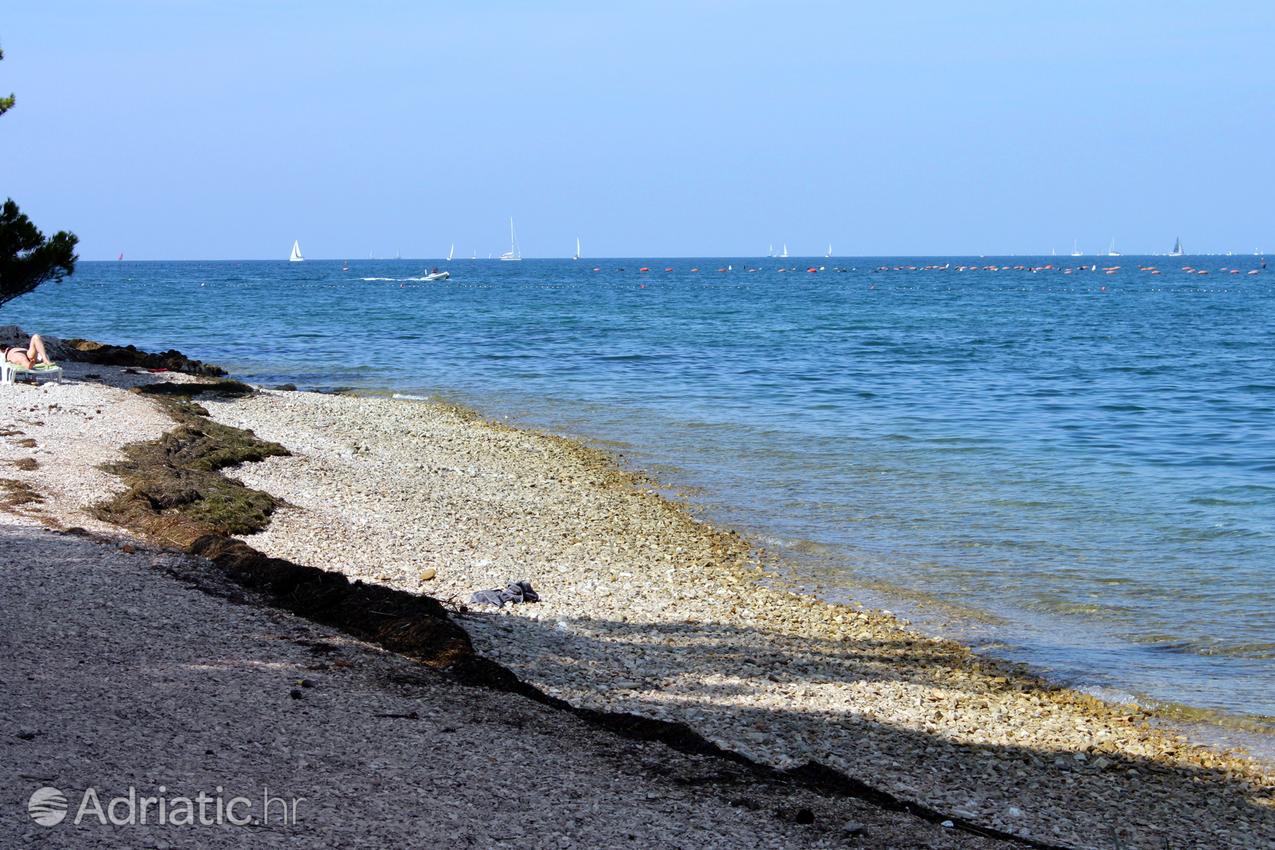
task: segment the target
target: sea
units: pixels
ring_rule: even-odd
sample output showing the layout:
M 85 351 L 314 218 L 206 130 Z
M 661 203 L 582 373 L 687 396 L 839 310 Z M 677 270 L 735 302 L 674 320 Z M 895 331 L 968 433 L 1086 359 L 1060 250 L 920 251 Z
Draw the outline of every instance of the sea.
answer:
M 794 570 L 809 591 L 840 602 L 888 608 L 920 625 L 1108 699 L 1139 702 L 1260 751 L 1275 729 L 1275 273 L 1257 256 L 1117 257 L 662 258 L 587 260 L 367 260 L 284 262 L 81 262 L 75 275 L 3 306 L 0 321 L 57 336 L 78 336 L 212 360 L 252 383 L 448 399 L 491 417 L 584 439 L 649 472 L 705 519 L 734 528 Z M 435 266 L 451 272 L 446 282 L 422 280 Z

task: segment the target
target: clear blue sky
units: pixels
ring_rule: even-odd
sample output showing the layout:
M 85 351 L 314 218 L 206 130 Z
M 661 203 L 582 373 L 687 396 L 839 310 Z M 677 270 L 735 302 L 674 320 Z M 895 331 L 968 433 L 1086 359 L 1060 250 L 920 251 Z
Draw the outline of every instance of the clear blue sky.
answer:
M 1124 252 L 1165 251 L 1179 234 L 1190 251 L 1275 250 L 1275 57 L 1275 3 L 1265 2 L 783 2 L 249 2 L 245 0 L 66 2 L 7 0 L 0 24 L 0 92 L 16 91 L 19 104 L 0 121 L 0 195 L 12 195 L 45 230 L 66 227 L 79 233 L 84 258 L 283 258 L 296 238 L 310 257 L 441 256 L 454 241 L 458 254 L 504 250 L 508 215 L 516 216 L 524 255 L 567 256 L 581 235 L 587 256 L 755 255 L 786 241 L 793 252 L 855 254 L 1070 252 L 1073 237 L 1091 251 L 1115 237 Z

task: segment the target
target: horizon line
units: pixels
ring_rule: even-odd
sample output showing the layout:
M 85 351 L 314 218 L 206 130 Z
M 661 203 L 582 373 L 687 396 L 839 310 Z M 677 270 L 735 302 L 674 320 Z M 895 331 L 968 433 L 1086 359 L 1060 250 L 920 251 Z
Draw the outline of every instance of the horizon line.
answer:
M 897 254 L 857 254 L 828 256 L 821 254 L 790 254 L 787 258 L 768 255 L 606 255 L 576 258 L 555 255 L 537 256 L 523 256 L 521 260 L 554 260 L 568 262 L 679 260 L 787 260 L 806 259 L 829 260 L 895 259 L 950 259 L 1023 258 L 1061 260 L 1100 259 L 1118 259 L 1141 257 L 1265 257 L 1267 252 L 1206 251 L 1172 255 L 1167 252 L 1122 252 L 1118 255 L 1092 254 L 990 253 L 933 254 L 925 253 Z M 292 262 L 286 257 L 174 258 L 140 257 L 133 258 L 107 257 L 79 258 L 78 262 L 105 263 L 134 262 Z M 482 261 L 505 262 L 498 257 L 454 258 L 421 256 L 417 257 L 383 257 L 350 259 L 346 257 L 309 257 L 300 262 L 420 262 L 462 263 Z

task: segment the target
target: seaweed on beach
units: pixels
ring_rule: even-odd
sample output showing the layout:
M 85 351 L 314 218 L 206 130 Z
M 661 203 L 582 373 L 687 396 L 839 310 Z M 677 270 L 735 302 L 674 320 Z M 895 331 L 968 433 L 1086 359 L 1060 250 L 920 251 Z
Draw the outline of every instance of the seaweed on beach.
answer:
M 439 669 L 461 665 L 476 657 L 467 633 L 450 619 L 444 606 L 431 596 L 401 592 L 387 587 L 349 580 L 344 574 L 266 556 L 245 543 L 220 534 L 209 534 L 194 541 L 187 550 L 211 561 L 228 577 L 240 585 L 266 594 L 272 603 L 310 620 L 332 626 L 354 636 Z
M 129 489 L 95 508 L 96 517 L 208 559 L 235 584 L 263 593 L 272 604 L 317 622 L 325 623 L 436 668 L 466 669 L 466 663 L 486 669 L 475 655 L 467 633 L 451 620 L 445 607 L 432 596 L 409 594 L 348 579 L 344 574 L 269 557 L 232 536 L 260 532 L 283 501 L 226 476 L 223 471 L 236 465 L 291 454 L 283 445 L 258 438 L 253 432 L 209 420 L 207 410 L 191 399 L 198 395 L 241 396 L 254 390 L 236 380 L 205 383 L 161 383 L 146 386 L 140 391 L 155 398 L 178 425 L 157 439 L 125 446 L 125 460 L 104 467 L 127 483 Z
M 0 507 L 7 508 L 13 508 L 29 504 L 43 502 L 44 498 L 26 482 L 14 479 L 0 479 L 0 489 L 3 493 L 0 497 Z
M 157 440 L 133 444 L 124 448 L 125 460 L 104 467 L 127 483 L 129 489 L 95 508 L 97 517 L 183 548 L 205 534 L 251 534 L 263 530 L 282 501 L 225 476 L 220 470 L 247 462 L 291 454 L 280 444 L 260 439 L 247 430 L 222 425 L 206 418 L 204 409 L 188 400 L 191 393 L 161 394 L 163 405 L 178 425 Z M 150 385 L 184 388 L 230 384 L 245 386 L 236 382 L 218 382 L 214 384 L 166 384 Z
M 233 379 L 224 379 L 210 382 L 191 382 L 187 383 L 163 382 L 148 384 L 138 387 L 138 392 L 148 395 L 190 399 L 195 396 L 207 395 L 233 398 L 249 396 L 256 391 L 252 386 Z

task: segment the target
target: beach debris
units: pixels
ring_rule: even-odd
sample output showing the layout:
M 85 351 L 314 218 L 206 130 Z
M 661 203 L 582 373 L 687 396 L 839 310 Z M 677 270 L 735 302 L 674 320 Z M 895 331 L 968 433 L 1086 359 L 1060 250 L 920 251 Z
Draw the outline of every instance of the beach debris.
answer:
M 433 580 L 437 574 L 436 569 L 432 568 L 425 568 L 420 573 L 418 577 L 421 582 Z
M 508 584 L 504 589 L 494 589 L 478 591 L 470 596 L 470 605 L 493 605 L 497 607 L 502 607 L 507 603 L 513 604 L 539 602 L 540 598 L 531 585 L 529 581 L 519 580 Z

